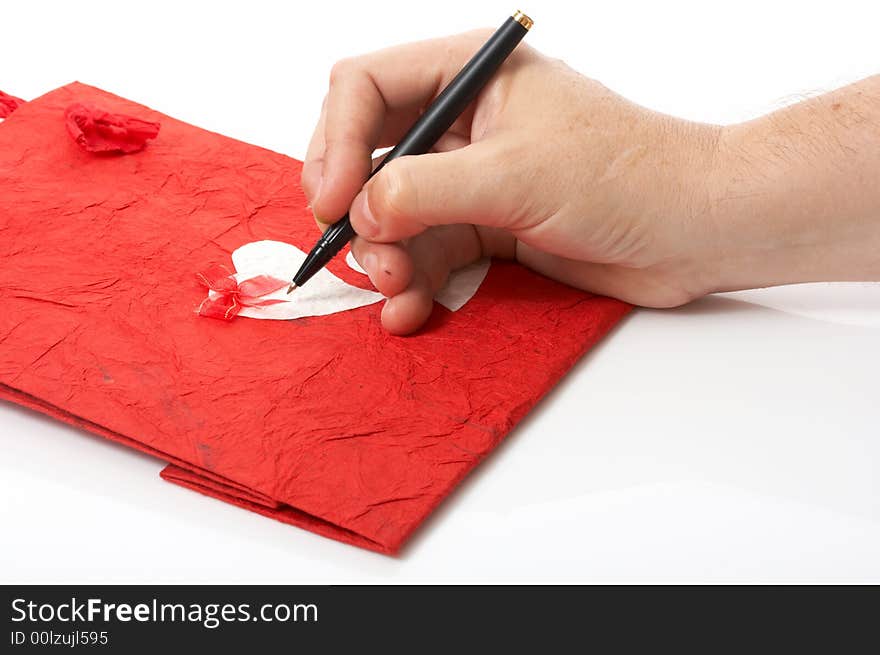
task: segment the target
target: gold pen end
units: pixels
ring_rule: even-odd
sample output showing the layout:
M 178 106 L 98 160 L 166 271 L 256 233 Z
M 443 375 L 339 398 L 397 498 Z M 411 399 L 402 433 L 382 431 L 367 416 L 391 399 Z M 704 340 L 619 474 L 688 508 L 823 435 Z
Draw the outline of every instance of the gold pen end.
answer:
M 291 283 L 286 292 L 288 295 L 293 292 L 296 288 L 296 285 L 293 283 Z
M 526 30 L 530 30 L 533 25 L 533 20 L 521 11 L 517 10 L 512 16 L 514 20 L 522 25 Z

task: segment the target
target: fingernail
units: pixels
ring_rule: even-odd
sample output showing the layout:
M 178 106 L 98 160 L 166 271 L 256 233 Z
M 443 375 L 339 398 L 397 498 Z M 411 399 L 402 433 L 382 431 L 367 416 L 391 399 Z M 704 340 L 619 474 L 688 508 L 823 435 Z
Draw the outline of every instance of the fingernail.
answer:
M 361 191 L 355 199 L 352 205 L 352 209 L 356 212 L 359 217 L 358 224 L 360 234 L 368 238 L 377 235 L 380 229 L 375 217 L 370 209 L 366 191 Z
M 363 258 L 363 266 L 369 275 L 373 274 L 378 263 L 377 256 L 371 252 L 366 254 Z

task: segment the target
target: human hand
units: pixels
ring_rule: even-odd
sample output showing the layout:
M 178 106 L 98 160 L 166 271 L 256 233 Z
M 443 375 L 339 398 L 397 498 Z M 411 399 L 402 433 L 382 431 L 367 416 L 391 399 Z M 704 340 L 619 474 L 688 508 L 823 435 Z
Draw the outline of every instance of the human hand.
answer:
M 765 207 L 749 206 L 750 221 L 727 220 L 735 208 L 731 198 L 761 198 L 768 194 L 749 181 L 753 171 L 723 128 L 680 120 L 636 106 L 597 83 L 521 44 L 470 108 L 427 155 L 397 158 L 366 184 L 374 149 L 394 145 L 424 109 L 486 39 L 489 32 L 481 31 L 393 48 L 341 62 L 333 68 L 329 91 L 303 167 L 302 183 L 318 223 L 325 228 L 348 211 L 358 236 L 351 247 L 377 289 L 389 298 L 381 314 L 384 327 L 394 334 L 416 331 L 431 314 L 433 296 L 452 271 L 484 256 L 515 259 L 533 270 L 576 287 L 649 307 L 673 307 L 714 290 L 782 282 L 786 272 L 761 270 L 761 262 L 771 259 L 772 245 L 786 240 L 761 233 Z M 744 129 L 742 143 L 767 140 L 760 130 Z

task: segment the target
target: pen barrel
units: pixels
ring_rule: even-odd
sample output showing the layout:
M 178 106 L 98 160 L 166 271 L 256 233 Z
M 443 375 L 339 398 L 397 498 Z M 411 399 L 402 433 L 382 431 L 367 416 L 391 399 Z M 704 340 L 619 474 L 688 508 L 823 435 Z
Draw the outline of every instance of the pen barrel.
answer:
M 510 17 L 502 25 L 477 52 L 425 111 L 422 115 L 373 172 L 371 176 L 379 172 L 384 165 L 398 157 L 423 154 L 430 150 L 477 96 L 527 33 L 528 29 L 515 18 Z

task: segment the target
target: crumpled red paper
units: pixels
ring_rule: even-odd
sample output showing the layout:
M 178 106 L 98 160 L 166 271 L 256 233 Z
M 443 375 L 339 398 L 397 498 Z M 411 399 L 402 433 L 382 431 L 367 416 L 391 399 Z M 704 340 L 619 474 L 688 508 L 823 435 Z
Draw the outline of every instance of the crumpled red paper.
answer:
M 0 118 L 6 118 L 19 106 L 25 102 L 24 100 L 0 91 Z
M 92 104 L 73 103 L 65 110 L 65 118 L 68 132 L 78 145 L 87 151 L 95 153 L 120 153 L 124 154 L 138 152 L 144 148 L 148 140 L 154 139 L 158 135 L 160 123 L 140 119 L 136 117 L 123 114 L 111 113 Z
M 169 461 L 162 475 L 167 480 L 319 534 L 385 553 L 395 553 L 423 520 L 591 346 L 630 309 L 625 303 L 568 288 L 509 262 L 494 262 L 478 293 L 455 314 L 437 304 L 426 328 L 408 339 L 389 336 L 380 326 L 380 304 L 291 322 L 240 318 L 230 322 L 207 320 L 194 313 L 206 293 L 193 276 L 216 262 L 228 264 L 231 251 L 260 238 L 285 241 L 307 251 L 318 235 L 298 182 L 301 163 L 290 158 L 182 123 L 107 92 L 76 83 L 24 104 L 0 126 L 0 370 L 0 396 Z M 63 114 L 72 103 L 90 104 L 162 124 L 163 137 L 132 156 L 104 158 L 71 146 Z M 334 274 L 354 285 L 368 284 L 339 258 L 328 266 Z

